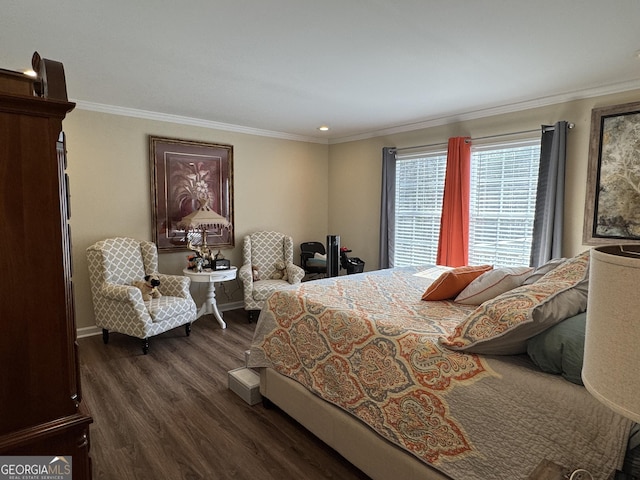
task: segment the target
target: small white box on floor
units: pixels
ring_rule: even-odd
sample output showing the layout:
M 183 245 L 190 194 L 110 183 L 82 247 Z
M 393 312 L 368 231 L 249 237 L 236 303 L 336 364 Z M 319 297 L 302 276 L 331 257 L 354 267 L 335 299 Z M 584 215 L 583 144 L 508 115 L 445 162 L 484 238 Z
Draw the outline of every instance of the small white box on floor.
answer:
M 243 367 L 232 370 L 228 372 L 228 388 L 241 397 L 244 401 L 250 405 L 254 405 L 260 402 L 262 398 L 259 391 L 260 379 L 258 373 L 251 369 Z

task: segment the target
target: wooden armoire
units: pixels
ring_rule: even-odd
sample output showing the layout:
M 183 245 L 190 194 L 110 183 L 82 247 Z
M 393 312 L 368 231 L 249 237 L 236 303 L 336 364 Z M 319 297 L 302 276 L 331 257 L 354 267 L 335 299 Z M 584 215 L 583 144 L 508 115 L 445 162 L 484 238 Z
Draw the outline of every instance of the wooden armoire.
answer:
M 37 52 L 31 60 L 38 77 L 30 79 L 21 73 L 0 69 L 0 451 L 0 456 L 71 456 L 73 479 L 90 479 L 89 425 L 93 421 L 82 403 L 73 298 L 69 197 L 69 184 L 66 172 L 66 152 L 62 121 L 75 105 L 67 101 L 63 64 L 40 58 Z

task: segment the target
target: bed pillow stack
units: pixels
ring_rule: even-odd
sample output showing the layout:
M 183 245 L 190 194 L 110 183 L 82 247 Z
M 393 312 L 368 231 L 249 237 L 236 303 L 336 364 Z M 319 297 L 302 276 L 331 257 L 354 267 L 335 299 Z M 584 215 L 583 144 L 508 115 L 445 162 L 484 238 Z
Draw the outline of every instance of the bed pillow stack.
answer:
M 586 311 L 588 284 L 589 250 L 561 263 L 532 284 L 524 284 L 484 302 L 461 323 L 448 337 L 439 339 L 441 344 L 452 349 L 476 353 L 506 355 L 527 353 L 527 340 L 567 318 Z
M 431 301 L 437 301 L 453 299 L 474 280 L 494 267 L 490 265 L 481 265 L 479 266 L 466 266 L 453 268 L 442 273 L 427 289 L 422 296 L 422 300 Z

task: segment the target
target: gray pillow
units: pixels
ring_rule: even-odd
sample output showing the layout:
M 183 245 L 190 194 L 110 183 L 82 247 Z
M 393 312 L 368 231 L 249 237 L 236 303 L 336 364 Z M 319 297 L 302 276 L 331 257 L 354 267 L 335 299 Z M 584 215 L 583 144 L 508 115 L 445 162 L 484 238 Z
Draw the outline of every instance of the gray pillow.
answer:
M 538 280 L 542 278 L 545 274 L 551 271 L 563 263 L 568 259 L 565 258 L 559 258 L 555 259 L 552 259 L 543 265 L 536 268 L 527 278 L 523 283 L 523 285 L 529 285 L 534 283 Z

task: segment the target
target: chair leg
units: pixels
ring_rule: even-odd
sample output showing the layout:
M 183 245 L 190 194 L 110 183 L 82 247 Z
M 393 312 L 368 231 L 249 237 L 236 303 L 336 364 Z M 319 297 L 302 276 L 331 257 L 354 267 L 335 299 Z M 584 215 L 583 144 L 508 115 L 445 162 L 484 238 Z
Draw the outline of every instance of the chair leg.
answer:
M 187 323 L 186 325 L 185 323 L 185 328 L 186 336 L 190 336 L 191 330 L 191 323 Z
M 107 329 L 103 328 L 102 330 L 102 334 L 103 342 L 105 345 L 108 344 L 109 340 L 109 332 Z
M 150 339 L 146 338 L 142 340 L 142 350 L 144 355 L 148 354 L 149 348 L 149 340 Z

